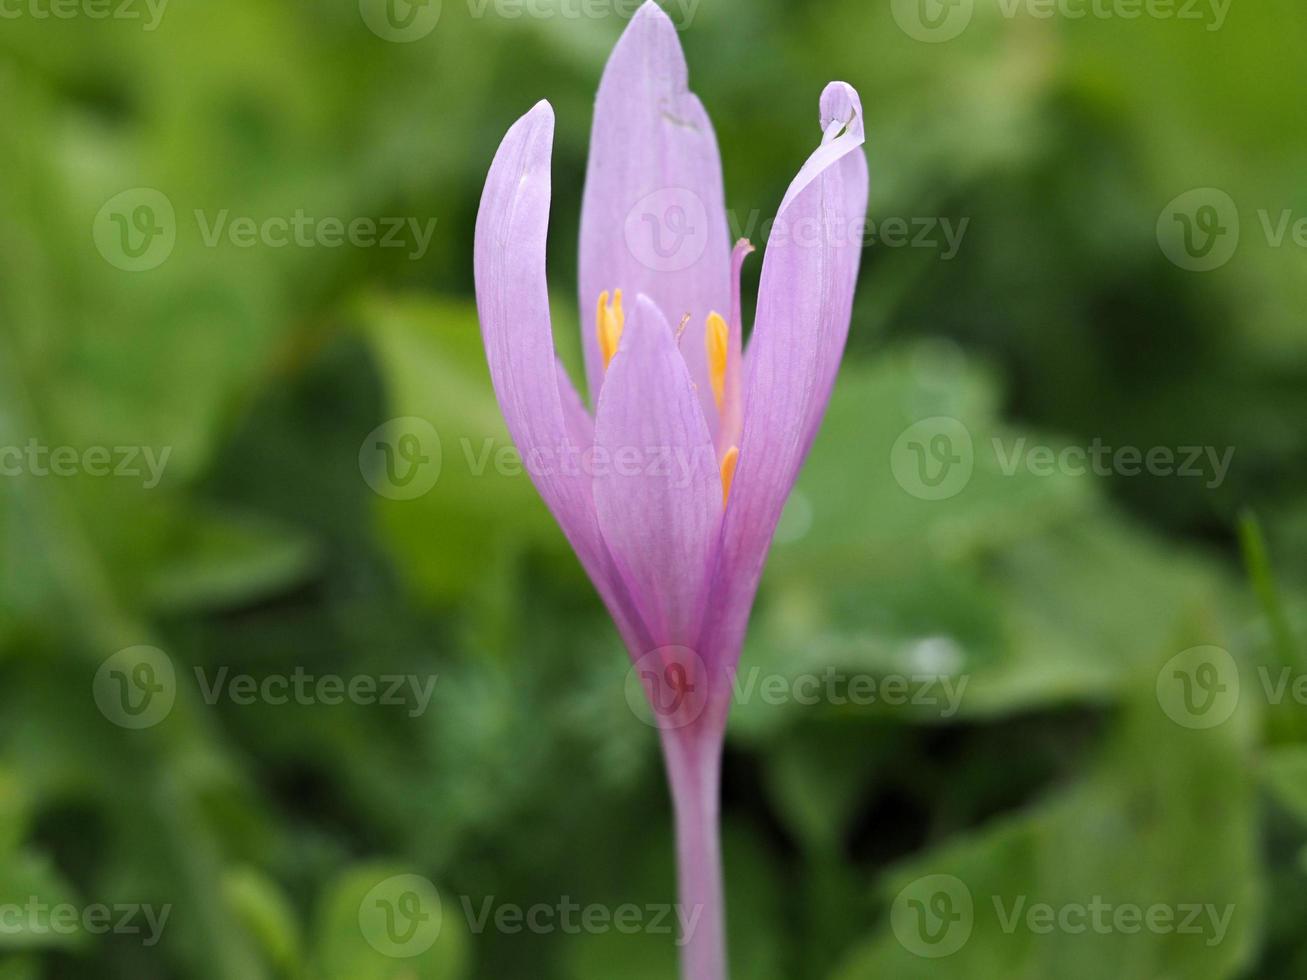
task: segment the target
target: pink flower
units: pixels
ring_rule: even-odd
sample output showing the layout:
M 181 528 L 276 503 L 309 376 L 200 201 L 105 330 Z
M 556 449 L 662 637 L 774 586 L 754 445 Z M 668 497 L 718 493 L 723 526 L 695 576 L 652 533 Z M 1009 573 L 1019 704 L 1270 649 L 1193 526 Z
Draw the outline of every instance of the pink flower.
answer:
M 724 980 L 726 968 L 718 825 L 720 757 L 735 668 L 773 532 L 824 414 L 847 337 L 867 194 L 863 120 L 858 93 L 842 81 L 828 84 L 820 99 L 822 140 L 793 180 L 780 206 L 763 262 L 754 331 L 743 351 L 738 277 L 749 243 L 729 241 L 718 148 L 708 114 L 687 87 L 687 69 L 674 27 L 651 1 L 635 15 L 610 57 L 598 92 L 583 203 L 580 250 L 582 332 L 593 417 L 587 410 L 554 353 L 545 267 L 554 112 L 542 101 L 508 130 L 489 171 L 476 226 L 475 271 L 478 307 L 492 380 L 506 423 L 536 485 L 602 597 L 645 683 L 658 717 L 677 818 L 681 904 L 701 914 L 682 951 L 685 980 Z

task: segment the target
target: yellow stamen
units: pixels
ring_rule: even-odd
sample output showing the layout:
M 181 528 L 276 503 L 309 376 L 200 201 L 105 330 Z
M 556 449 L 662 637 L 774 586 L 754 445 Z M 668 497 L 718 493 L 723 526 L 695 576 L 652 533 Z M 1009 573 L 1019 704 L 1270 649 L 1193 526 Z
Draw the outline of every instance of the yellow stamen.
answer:
M 726 372 L 729 350 L 729 330 L 726 322 L 717 312 L 710 312 L 707 318 L 705 340 L 710 381 L 716 404 L 720 412 L 724 401 Z
M 616 289 L 613 293 L 613 301 L 609 304 L 609 292 L 605 290 L 599 296 L 596 320 L 596 330 L 604 367 L 607 368 L 618 349 L 624 326 L 624 315 L 622 307 L 622 289 Z
M 727 503 L 739 456 L 739 450 L 738 446 L 732 446 L 725 454 L 722 459 L 720 465 L 723 494 L 723 507 Z

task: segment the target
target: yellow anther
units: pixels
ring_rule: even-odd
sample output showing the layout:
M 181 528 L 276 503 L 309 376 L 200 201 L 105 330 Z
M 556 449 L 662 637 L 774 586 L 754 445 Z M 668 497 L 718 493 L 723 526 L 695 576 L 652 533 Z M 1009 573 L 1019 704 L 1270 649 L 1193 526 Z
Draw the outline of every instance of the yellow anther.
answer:
M 727 503 L 739 456 L 739 450 L 738 446 L 732 446 L 725 454 L 722 459 L 720 465 L 723 494 L 723 507 Z
M 608 366 L 618 349 L 624 326 L 624 315 L 622 307 L 622 289 L 616 289 L 613 293 L 613 301 L 609 304 L 609 291 L 604 291 L 599 295 L 596 322 L 596 331 L 605 369 Z
M 726 373 L 729 351 L 729 330 L 726 321 L 717 312 L 710 312 L 707 318 L 705 337 L 705 342 L 710 381 L 716 404 L 720 412 L 725 396 Z

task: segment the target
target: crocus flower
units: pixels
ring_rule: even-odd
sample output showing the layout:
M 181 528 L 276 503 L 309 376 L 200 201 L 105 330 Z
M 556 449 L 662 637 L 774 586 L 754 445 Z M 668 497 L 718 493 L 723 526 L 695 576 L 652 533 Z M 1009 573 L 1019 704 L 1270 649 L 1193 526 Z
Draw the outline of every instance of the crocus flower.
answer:
M 598 91 L 584 194 L 580 246 L 581 329 L 592 415 L 555 354 L 546 279 L 546 241 L 551 193 L 552 108 L 542 100 L 509 129 L 490 167 L 477 221 L 474 247 L 477 303 L 492 381 L 506 424 L 539 492 L 558 522 L 610 612 L 657 714 L 676 816 L 680 905 L 700 918 L 681 949 L 685 980 L 724 980 L 726 964 L 718 822 L 720 758 L 735 669 L 771 538 L 828 403 L 847 335 L 867 196 L 863 119 L 858 93 L 842 81 L 829 84 L 820 97 L 821 142 L 788 185 L 765 250 L 754 327 L 747 350 L 742 349 L 739 276 L 749 243 L 730 244 L 717 142 L 706 111 L 687 87 L 687 69 L 674 26 L 652 1 L 634 16 L 610 57 Z

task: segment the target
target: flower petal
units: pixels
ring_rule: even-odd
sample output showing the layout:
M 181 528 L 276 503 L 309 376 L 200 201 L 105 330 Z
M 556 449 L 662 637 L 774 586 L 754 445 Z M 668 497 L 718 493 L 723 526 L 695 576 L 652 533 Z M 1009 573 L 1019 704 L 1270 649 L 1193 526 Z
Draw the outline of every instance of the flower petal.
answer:
M 643 292 L 673 321 L 692 315 L 681 345 L 710 429 L 715 432 L 717 412 L 708 379 L 704 341 L 705 321 L 709 311 L 727 315 L 730 298 L 730 251 L 719 153 L 712 125 L 700 101 L 687 89 L 687 68 L 674 25 L 656 3 L 648 2 L 637 12 L 611 54 L 598 90 L 582 206 L 579 278 L 583 339 L 591 402 L 596 405 L 605 373 L 596 335 L 597 297 L 620 287 L 628 297 Z
M 722 491 L 713 444 L 687 370 L 669 325 L 652 301 L 641 294 L 633 310 L 600 397 L 595 426 L 597 456 L 594 495 L 599 524 L 611 554 L 642 611 L 656 645 L 687 644 L 695 637 L 703 602 L 706 577 L 722 513 Z
M 742 425 L 743 398 L 742 394 L 743 360 L 741 287 L 740 282 L 743 265 L 748 255 L 754 251 L 754 246 L 746 239 L 742 238 L 736 242 L 731 255 L 731 300 L 727 364 L 725 375 L 725 393 L 719 417 L 719 425 L 716 435 L 716 443 L 720 457 L 739 444 Z
M 592 448 L 586 439 L 588 422 L 569 383 L 568 388 L 574 406 L 569 410 L 560 388 L 561 369 L 553 345 L 545 269 L 546 238 L 551 196 L 550 168 L 554 119 L 551 107 L 542 101 L 509 129 L 489 170 L 476 223 L 474 257 L 477 305 L 492 383 L 510 434 L 536 486 L 610 610 L 628 646 L 644 644 L 643 630 L 598 531 L 590 483 L 582 464 L 582 454 Z
M 822 143 L 800 170 L 784 199 L 764 255 L 755 327 L 745 360 L 744 415 L 739 458 L 724 523 L 708 624 L 712 634 L 700 645 L 736 657 L 775 527 L 824 414 L 847 337 L 858 267 L 867 196 L 867 173 L 861 104 L 855 89 L 836 81 L 828 86 L 821 97 Z

